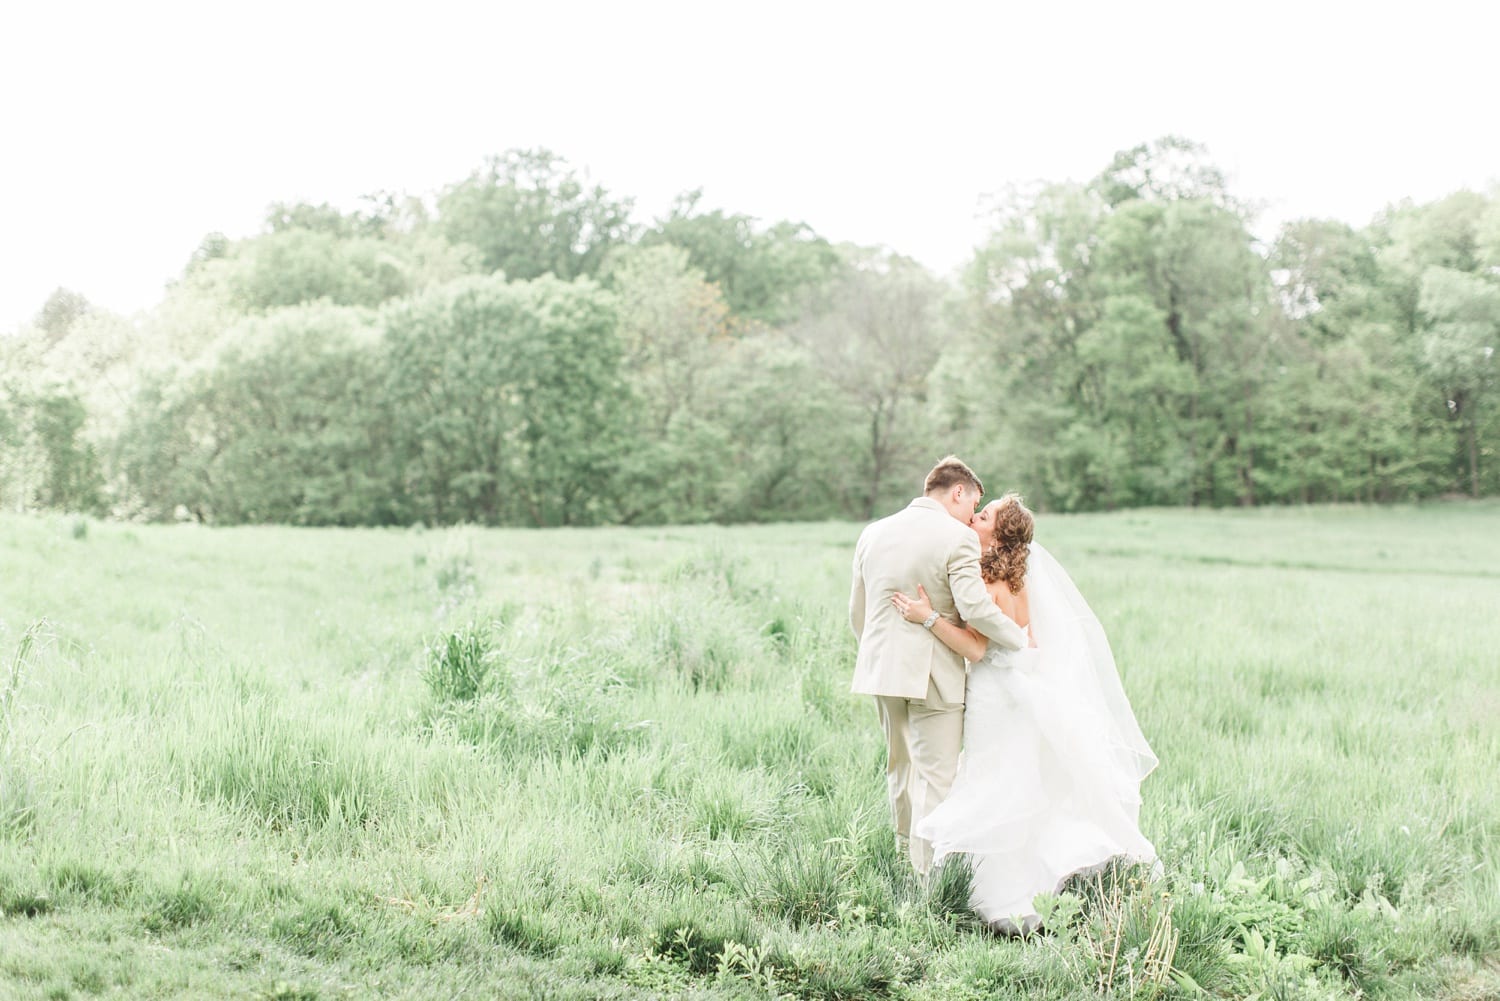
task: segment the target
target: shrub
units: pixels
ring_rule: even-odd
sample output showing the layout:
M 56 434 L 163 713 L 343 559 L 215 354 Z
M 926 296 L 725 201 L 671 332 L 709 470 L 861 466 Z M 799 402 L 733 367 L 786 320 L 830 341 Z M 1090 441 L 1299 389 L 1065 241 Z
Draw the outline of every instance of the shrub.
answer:
M 9 658 L 9 663 L 0 679 L 0 754 L 9 753 L 14 733 L 14 721 L 18 706 L 18 693 L 25 674 L 30 667 L 42 644 L 46 625 L 45 620 L 38 620 L 24 630 Z
M 1093 997 L 1086 979 L 1087 971 L 1064 951 L 1030 942 L 999 940 L 987 935 L 963 940 L 956 947 L 934 958 L 926 977 L 912 994 L 915 1001 L 1035 1001 L 1039 999 Z
M 750 667 L 762 662 L 774 662 L 777 670 L 783 670 L 783 656 L 773 651 L 786 651 L 794 638 L 786 619 L 771 617 L 767 627 L 758 630 L 747 623 L 766 620 L 762 599 L 768 588 L 748 581 L 742 558 L 731 559 L 716 550 L 682 562 L 664 575 L 662 598 L 635 616 L 632 625 L 636 635 L 633 645 L 644 651 L 651 678 L 664 673 L 679 680 L 690 692 L 722 692 Z

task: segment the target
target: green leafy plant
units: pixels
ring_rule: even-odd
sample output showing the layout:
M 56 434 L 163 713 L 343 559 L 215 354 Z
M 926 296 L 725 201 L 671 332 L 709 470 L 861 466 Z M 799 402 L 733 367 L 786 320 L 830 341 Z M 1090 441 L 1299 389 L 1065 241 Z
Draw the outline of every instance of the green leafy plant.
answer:
M 433 697 L 440 702 L 465 702 L 473 700 L 480 692 L 491 670 L 494 625 L 470 622 L 429 642 L 426 647 L 426 663 L 422 677 Z

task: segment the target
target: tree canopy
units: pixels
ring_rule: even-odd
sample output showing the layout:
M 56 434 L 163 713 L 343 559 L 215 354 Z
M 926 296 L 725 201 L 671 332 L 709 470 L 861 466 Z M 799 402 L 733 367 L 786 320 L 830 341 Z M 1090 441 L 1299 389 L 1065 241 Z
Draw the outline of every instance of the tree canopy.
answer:
M 888 249 L 834 244 L 798 220 L 764 220 L 704 205 L 702 191 L 687 192 L 658 220 L 636 223 L 632 202 L 549 150 L 510 150 L 429 196 L 373 194 L 355 211 L 294 202 L 269 206 L 263 231 L 242 240 L 209 233 L 154 311 L 126 320 L 58 288 L 22 336 L 0 340 L 0 505 L 167 519 L 349 525 L 471 522 L 536 526 L 869 517 L 902 503 L 941 453 L 962 453 L 996 486 L 1024 491 L 1043 510 L 1401 500 L 1500 493 L 1500 192 L 1461 191 L 1425 205 L 1399 200 L 1362 228 L 1326 218 L 1293 220 L 1267 245 L 1253 237 L 1251 213 L 1202 146 L 1173 136 L 1116 153 L 1090 181 L 1040 184 L 1001 198 L 986 239 L 954 281 Z

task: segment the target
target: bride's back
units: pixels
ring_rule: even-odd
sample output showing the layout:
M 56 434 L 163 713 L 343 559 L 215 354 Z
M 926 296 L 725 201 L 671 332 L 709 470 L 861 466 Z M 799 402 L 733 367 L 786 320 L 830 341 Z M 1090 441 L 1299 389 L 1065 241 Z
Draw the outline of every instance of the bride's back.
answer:
M 1018 592 L 1012 593 L 1007 585 L 1002 581 L 987 583 L 988 590 L 996 604 L 1006 616 L 1024 629 L 1029 626 L 1030 618 L 1028 595 L 1024 583 Z

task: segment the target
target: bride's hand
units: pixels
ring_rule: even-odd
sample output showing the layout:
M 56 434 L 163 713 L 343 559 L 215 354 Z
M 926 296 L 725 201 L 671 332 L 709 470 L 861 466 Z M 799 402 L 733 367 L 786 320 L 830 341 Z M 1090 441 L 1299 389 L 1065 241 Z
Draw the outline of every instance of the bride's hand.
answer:
M 907 621 L 918 623 L 924 622 L 933 611 L 930 601 L 923 586 L 919 584 L 917 589 L 919 598 L 914 599 L 899 591 L 892 596 L 892 603 Z

